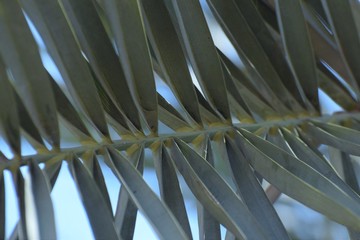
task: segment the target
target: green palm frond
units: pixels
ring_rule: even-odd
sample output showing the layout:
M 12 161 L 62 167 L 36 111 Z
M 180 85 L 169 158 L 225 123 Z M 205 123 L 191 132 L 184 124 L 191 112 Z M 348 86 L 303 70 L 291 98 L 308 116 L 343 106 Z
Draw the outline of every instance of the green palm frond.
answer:
M 360 116 L 359 111 L 360 87 L 360 6 L 357 0 L 209 0 L 200 2 L 192 0 L 0 0 L 0 133 L 10 153 L 0 152 L 0 238 L 25 239 L 55 239 L 57 235 L 51 193 L 61 169 L 67 166 L 81 197 L 95 239 L 133 239 L 138 209 L 142 212 L 161 239 L 193 239 L 192 233 L 179 180 L 180 174 L 198 201 L 199 239 L 220 239 L 220 224 L 227 230 L 226 239 L 289 239 L 288 235 L 272 204 L 276 199 L 267 190 L 276 189 L 348 228 L 350 236 L 355 240 L 360 234 L 360 189 L 355 166 L 360 155 Z M 15 188 L 20 218 L 12 233 L 6 232 L 5 195 L 5 174 L 11 175 Z M 233 47 L 233 54 L 240 58 L 241 66 L 230 58 L 212 37 L 202 4 L 206 4 Z M 104 162 L 111 169 L 121 184 L 116 211 L 112 206 L 101 166 Z M 160 196 L 155 195 L 143 177 L 146 148 L 153 152 L 152 162 L 157 174 Z M 325 114 L 320 90 L 344 111 L 330 115 Z M 45 68 L 40 54 L 45 48 L 62 78 Z M 68 147 L 64 127 L 70 130 L 75 145 Z M 37 153 L 33 155 L 23 152 L 24 141 L 29 143 Z M 158 86 L 165 86 L 169 94 L 164 94 Z M 320 151 L 325 145 L 331 154 Z M 224 178 L 224 167 L 231 178 Z M 34 40 L 37 31 L 42 40 Z M 270 185 L 267 189 L 263 187 L 266 180 Z

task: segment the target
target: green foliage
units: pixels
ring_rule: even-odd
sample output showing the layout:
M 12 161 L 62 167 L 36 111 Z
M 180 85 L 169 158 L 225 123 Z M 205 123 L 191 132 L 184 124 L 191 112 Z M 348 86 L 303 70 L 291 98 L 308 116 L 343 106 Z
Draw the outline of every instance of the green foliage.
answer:
M 0 133 L 13 156 L 0 154 L 0 240 L 9 235 L 14 239 L 38 238 L 43 239 L 56 238 L 56 227 L 50 193 L 56 183 L 60 169 L 67 166 L 78 189 L 95 238 L 102 239 L 133 239 L 137 210 L 144 214 L 161 239 L 193 239 L 178 178 L 180 173 L 198 201 L 199 239 L 220 239 L 220 223 L 227 231 L 227 239 L 289 239 L 288 235 L 272 204 L 283 193 L 347 227 L 351 238 L 356 239 L 360 234 L 360 190 L 355 166 L 360 155 L 360 116 L 358 112 L 360 95 L 360 55 L 359 2 L 354 0 L 245 0 L 206 0 L 209 9 L 233 46 L 234 52 L 241 60 L 241 66 L 231 60 L 213 40 L 203 7 L 197 0 L 0 0 Z M 5 190 L 4 175 L 7 171 L 13 178 L 21 218 L 12 233 L 5 233 Z M 102 171 L 102 158 L 121 183 L 117 208 L 113 211 Z M 160 197 L 154 193 L 143 178 L 145 149 L 151 149 L 160 191 Z M 41 59 L 41 48 L 29 27 L 31 20 L 62 78 L 54 80 L 53 72 L 48 72 Z M 325 115 L 319 89 L 343 109 L 339 114 Z M 32 156 L 21 153 L 21 139 L 25 139 L 38 152 Z M 78 146 L 67 147 L 63 126 L 68 127 Z M 159 84 L 165 85 L 176 100 L 159 91 Z M 320 146 L 331 146 L 329 155 L 319 151 Z M 231 175 L 232 180 L 222 178 L 224 170 Z M 28 165 L 28 174 L 21 171 Z M 270 184 L 265 190 L 265 180 Z

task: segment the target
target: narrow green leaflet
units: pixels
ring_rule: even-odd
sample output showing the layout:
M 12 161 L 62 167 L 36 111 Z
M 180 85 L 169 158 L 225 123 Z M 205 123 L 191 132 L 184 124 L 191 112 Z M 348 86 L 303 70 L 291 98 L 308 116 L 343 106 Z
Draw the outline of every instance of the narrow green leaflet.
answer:
M 322 60 L 321 64 L 330 66 L 332 72 L 334 70 L 338 75 L 339 73 L 340 78 L 345 80 L 347 84 L 349 84 L 355 93 L 355 94 L 359 95 L 359 87 L 353 75 L 344 61 L 338 61 L 342 58 L 340 53 L 338 50 L 337 45 L 333 46 L 326 41 L 322 36 L 313 29 L 309 28 L 313 46 L 317 57 Z
M 256 7 L 254 1 L 250 0 L 235 0 L 234 2 L 243 15 L 252 31 L 263 48 L 273 66 L 279 75 L 283 83 L 296 99 L 300 103 L 304 103 L 303 94 L 303 90 L 297 86 L 296 81 L 291 71 L 278 42 L 274 38 L 269 30 L 265 21 Z
M 272 29 L 277 30 L 275 31 L 279 32 L 278 25 L 275 13 L 274 12 L 270 5 L 272 4 L 269 2 L 273 2 L 271 3 L 274 4 L 274 0 L 270 1 L 267 0 L 265 3 L 263 0 L 252 0 L 256 6 L 259 12 L 268 25 L 272 27 Z
M 302 158 L 304 156 L 301 151 L 294 151 L 301 146 L 303 146 L 299 143 L 307 144 L 301 141 L 303 140 L 299 138 L 296 135 L 296 129 L 291 129 L 281 128 L 277 126 L 270 128 L 266 136 L 266 140 L 280 148 L 289 154 L 294 156 L 303 161 Z M 310 146 L 305 146 L 310 148 L 307 150 L 317 155 L 322 161 L 326 162 L 322 155 L 319 151 L 315 152 Z M 305 160 L 307 164 L 313 167 L 311 162 L 307 159 Z M 295 144 L 291 145 L 290 141 L 291 143 L 292 140 Z M 318 171 L 320 170 L 315 167 L 313 168 L 317 169 Z M 294 150 L 293 147 L 297 147 Z M 300 154 L 299 156 L 296 154 Z M 316 163 L 313 164 L 317 165 Z
M 337 48 L 336 42 L 334 36 L 331 31 L 325 15 L 324 14 L 325 18 L 322 18 L 316 10 L 309 4 L 305 1 L 302 1 L 301 4 L 302 10 L 306 21 L 308 25 L 308 30 L 310 30 L 309 33 L 314 30 L 322 37 L 324 41 L 325 41 L 331 46 L 335 48 Z M 322 9 L 322 5 L 321 1 L 316 0 L 318 6 L 319 4 Z
M 151 131 L 155 133 L 157 132 L 157 104 L 155 83 L 150 56 L 149 49 L 146 38 L 139 3 L 137 0 L 133 0 L 129 1 L 125 0 L 109 0 L 104 2 L 105 8 L 119 53 L 120 60 L 133 97 L 138 101 L 149 126 Z
M 83 163 L 83 164 L 87 169 L 90 173 L 93 178 L 94 178 L 93 174 L 94 163 L 93 158 L 95 154 L 95 151 L 93 149 L 89 149 L 82 152 L 81 155 L 79 153 L 79 158 Z
M 272 106 L 276 106 L 276 110 L 279 112 L 287 113 L 288 111 L 276 97 L 272 97 L 273 101 L 267 102 L 261 94 L 259 94 L 263 91 L 257 91 L 262 88 L 258 86 L 255 88 L 249 80 L 249 78 L 244 75 L 242 71 L 235 66 L 221 51 L 218 51 L 222 61 L 223 65 L 226 85 L 229 92 L 229 102 L 232 106 L 231 110 L 236 112 L 240 121 L 253 121 L 252 117 L 257 120 L 260 121 L 268 116 L 276 116 L 277 114 L 271 107 L 266 105 L 270 103 Z M 260 111 L 258 109 L 260 108 L 265 109 Z M 249 113 L 253 117 L 248 116 Z M 234 101 L 236 101 L 235 105 L 234 107 Z
M 244 110 L 243 106 L 239 104 L 239 102 L 231 95 L 233 94 L 229 94 L 228 97 L 231 111 L 235 117 L 236 116 L 239 120 L 241 122 L 247 123 L 254 122 L 256 121 Z
M 320 142 L 327 145 L 332 146 L 348 153 L 360 156 L 360 140 L 359 135 L 360 137 L 360 132 L 352 129 L 333 124 L 329 123 L 314 122 L 305 124 L 302 129 L 307 135 L 317 139 Z
M 63 160 L 65 156 L 62 156 L 63 159 L 61 160 L 56 159 L 56 162 L 54 163 L 50 160 L 45 162 L 45 166 L 44 171 L 46 173 L 48 180 L 49 178 L 50 190 L 51 190 L 54 188 L 55 184 L 60 172 L 63 161 L 62 160 Z
M 200 106 L 200 112 L 201 118 L 209 123 L 215 122 L 219 122 L 220 121 L 215 111 L 204 97 L 200 91 L 196 88 L 195 88 L 198 100 L 199 100 Z
M 64 154 L 61 154 L 54 157 L 50 157 L 50 158 L 46 160 L 45 164 L 44 173 L 46 176 L 45 178 L 49 179 L 49 184 L 50 190 L 51 192 L 53 188 L 60 172 L 62 164 L 62 160 L 63 160 L 65 156 Z M 16 225 L 9 239 L 19 239 L 19 232 L 21 220 L 20 219 Z
M 234 80 L 236 81 L 231 75 L 227 67 L 224 65 L 223 67 L 225 79 L 226 86 L 229 92 L 228 96 L 231 112 L 235 112 L 235 116 L 237 116 L 240 121 L 248 122 L 252 122 L 254 121 L 251 116 L 251 112 L 246 103 L 235 83 Z
M 223 62 L 223 64 L 224 76 L 227 89 L 230 94 L 243 109 L 247 111 L 246 112 L 250 113 L 250 111 L 247 106 L 238 90 L 237 89 L 233 80 L 234 80 L 230 72 Z M 244 75 L 243 77 L 245 78 Z
M 246 21 L 233 0 L 229 1 L 215 0 L 207 0 L 208 4 L 221 25 L 240 56 L 243 55 L 244 60 L 249 62 L 250 68 L 254 68 L 260 76 L 266 83 L 274 93 L 283 93 L 278 96 L 283 104 L 290 109 L 292 109 L 297 112 L 303 111 L 302 108 L 285 87 L 266 54 L 248 25 Z
M 220 132 L 213 136 L 210 143 L 208 153 L 207 160 L 211 160 L 214 164 L 214 168 L 218 170 L 218 174 L 226 181 L 235 193 L 236 193 L 236 187 L 235 183 L 231 177 L 232 176 L 231 167 L 229 164 L 229 161 L 227 161 L 228 156 L 227 153 L 225 142 L 225 132 Z
M 198 136 L 191 141 L 191 145 L 199 155 L 203 158 L 209 160 L 207 159 L 208 151 L 208 144 L 210 144 L 210 140 L 208 135 L 206 134 L 199 134 Z M 214 166 L 214 163 L 213 159 L 209 161 L 210 165 Z
M 142 0 L 142 6 L 144 10 L 146 23 L 147 36 L 151 43 L 164 79 L 172 90 L 180 103 L 193 119 L 196 123 L 201 123 L 200 111 L 197 98 L 192 80 L 182 48 L 168 12 L 162 0 Z
M 130 125 L 129 121 L 122 110 L 120 109 L 115 105 L 98 80 L 96 76 L 94 76 L 95 82 L 98 92 L 100 98 L 104 109 L 107 114 L 108 120 L 110 117 L 110 123 L 115 123 L 115 129 L 122 134 L 119 135 L 132 134 L 128 131 L 132 128 L 128 127 L 130 126 Z M 133 126 L 133 132 L 137 132 L 142 128 L 135 127 L 131 122 L 131 126 Z
M 1 55 L 0 58 L 0 104 L 0 131 L 1 135 L 5 140 L 10 147 L 14 154 L 19 155 L 21 154 L 20 135 L 20 123 L 18 115 L 16 102 L 14 93 L 10 82 L 7 76 L 5 66 L 2 60 Z
M 169 103 L 159 94 L 158 95 L 158 101 L 159 107 L 158 105 L 159 113 L 159 120 L 161 121 L 169 127 L 174 130 L 184 129 L 186 128 L 190 128 L 190 126 L 177 110 Z
M 292 150 L 286 142 L 283 136 L 280 134 L 279 129 L 277 126 L 273 126 L 275 127 L 271 127 L 266 135 L 265 140 L 266 140 L 280 148 L 285 151 L 291 155 L 293 155 L 293 151 Z
M 25 11 L 39 32 L 50 54 L 61 74 L 68 89 L 76 103 L 89 119 L 93 125 L 103 136 L 108 137 L 108 130 L 100 100 L 96 90 L 95 84 L 89 68 L 85 59 L 82 55 L 76 40 L 58 1 L 38 0 L 20 0 L 23 6 Z
M 220 226 L 218 221 L 214 217 L 199 201 L 197 207 L 198 218 L 199 234 L 199 239 L 204 240 L 220 240 L 221 238 Z M 214 167 L 214 153 L 212 148 L 211 143 L 208 137 L 203 135 L 198 137 L 203 140 L 198 144 L 194 144 L 196 149 L 200 156 L 206 159 L 210 165 Z
M 78 113 L 61 89 L 52 77 L 49 74 L 49 76 L 51 80 L 51 85 L 54 93 L 56 104 L 56 106 L 57 110 L 62 117 L 69 123 L 68 127 L 72 130 L 72 133 L 75 133 L 77 137 L 78 136 L 81 141 L 91 140 L 91 136 L 80 117 Z
M 189 222 L 186 211 L 183 196 L 180 187 L 177 175 L 174 164 L 168 153 L 164 147 L 161 142 L 157 150 L 153 150 L 154 161 L 157 177 L 159 183 L 159 187 L 162 200 L 163 200 L 172 212 L 180 224 L 183 228 L 189 239 L 192 239 L 192 235 Z
M 252 92 L 265 100 L 264 96 L 261 96 L 262 90 L 259 86 L 259 84 L 255 83 L 258 86 L 254 86 L 254 81 L 256 80 L 257 82 L 256 76 L 252 76 L 248 77 L 245 72 L 247 71 L 246 67 L 241 69 L 233 63 L 220 49 L 217 49 L 220 58 L 223 66 L 223 68 L 227 69 L 227 71 L 224 70 L 225 78 L 227 75 L 226 76 L 227 72 L 229 74 L 234 78 L 238 80 Z M 230 91 L 230 88 L 226 90 Z
M 121 108 L 136 128 L 141 129 L 138 110 L 136 112 L 136 105 L 130 93 L 128 85 L 126 81 L 125 76 L 118 58 L 110 40 L 107 35 L 106 31 L 97 12 L 93 1 L 89 0 L 78 0 L 74 1 L 70 0 L 62 0 L 65 11 L 68 16 L 77 36 L 83 51 L 88 58 L 89 62 L 101 84 L 115 105 Z
M 45 149 L 45 145 L 38 130 L 34 124 L 22 101 L 18 95 L 19 94 L 15 94 L 15 98 L 17 107 L 18 117 L 19 115 L 20 124 L 21 128 L 25 131 L 25 135 L 30 143 L 37 151 Z M 15 92 L 15 90 L 12 91 Z
M 208 108 L 204 107 L 201 103 L 200 107 L 200 111 L 202 118 L 203 122 L 208 124 L 209 125 L 213 123 L 218 123 L 219 121 L 219 120 L 216 115 L 213 114 L 213 112 L 208 110 Z
M 350 0 L 350 2 L 351 6 L 354 19 L 355 23 L 357 27 L 357 31 L 360 38 L 360 3 L 356 0 Z
M 112 212 L 112 208 L 109 195 L 105 181 L 102 171 L 100 167 L 99 161 L 96 156 L 95 153 L 92 159 L 93 163 L 92 175 L 99 189 L 103 196 L 108 207 L 110 212 Z
M 326 177 L 355 200 L 360 203 L 360 199 L 358 195 L 353 192 L 349 187 L 338 175 L 335 171 L 333 167 L 327 162 L 327 160 L 320 156 L 315 152 L 300 139 L 290 132 L 289 130 L 282 128 L 281 131 L 283 137 L 286 141 L 291 150 L 297 158 L 316 170 Z
M 236 141 L 239 145 L 252 166 L 269 182 L 278 188 L 282 192 L 336 221 L 355 230 L 360 230 L 360 203 L 349 197 L 345 192 L 340 189 L 320 173 L 308 165 L 272 144 L 244 130 L 240 130 L 236 135 Z
M 56 230 L 55 225 L 54 212 L 50 194 L 49 184 L 44 174 L 35 161 L 31 159 L 29 163 L 30 182 L 28 182 L 28 179 L 25 179 L 25 197 L 26 215 L 27 231 L 29 235 L 28 238 L 51 239 L 56 239 Z M 36 207 L 34 210 L 30 211 L 32 207 Z
M 135 228 L 137 213 L 138 210 L 136 206 L 132 201 L 127 191 L 124 187 L 121 187 L 118 198 L 118 203 L 115 216 L 115 227 L 118 234 L 122 236 L 122 238 L 127 239 L 133 239 L 134 232 Z
M 280 138 L 284 143 L 289 151 L 288 152 L 292 154 L 313 168 L 324 174 L 328 171 L 333 171 L 334 169 L 324 156 L 318 149 L 317 146 L 311 145 L 310 142 L 305 139 L 301 138 L 298 129 L 289 129 L 282 127 L 276 133 L 276 138 Z
M 4 175 L 4 171 L 2 168 L 0 171 L 0 239 L 5 239 L 5 225 L 6 221 L 5 214 L 6 213 L 5 208 L 5 186 Z
M 118 151 L 113 148 L 108 148 L 110 158 L 110 162 L 107 163 L 114 172 L 128 192 L 132 200 L 138 208 L 142 211 L 154 228 L 154 229 L 158 234 L 160 238 L 165 239 L 183 240 L 188 238 L 186 234 L 171 212 L 166 206 L 156 195 L 145 182 L 141 175 L 128 159 L 121 155 Z
M 205 240 L 219 240 L 221 239 L 220 226 L 217 220 L 201 205 L 202 206 L 198 206 L 198 211 L 199 231 L 200 239 Z M 200 205 L 200 203 L 197 204 Z
M 210 32 L 200 5 L 200 2 L 196 1 L 180 1 L 172 0 L 171 2 L 176 15 L 179 28 L 186 51 L 195 73 L 206 98 L 220 113 L 223 118 L 228 121 L 231 120 L 226 88 L 220 61 L 215 48 L 214 43 L 211 37 Z
M 322 6 L 321 1 L 317 0 L 305 0 L 305 2 L 312 6 L 312 7 L 316 13 L 320 16 L 323 21 L 326 21 L 327 19 L 326 14 Z
M 349 154 L 335 148 L 329 147 L 328 153 L 330 162 L 332 163 L 340 177 L 345 180 L 348 185 L 348 186 L 352 187 L 354 192 L 358 193 L 360 192 L 356 192 L 357 179 L 356 178 L 352 173 L 347 171 L 348 170 L 347 168 L 351 166 L 352 168 L 352 160 L 350 155 Z M 350 240 L 354 240 L 359 239 L 360 233 L 359 231 L 355 231 L 349 228 L 347 228 Z M 355 186 L 353 185 L 354 183 L 353 179 L 350 179 L 354 176 L 355 178 Z M 350 174 L 346 176 L 345 173 Z M 355 169 L 352 169 L 353 173 Z M 350 180 L 350 182 L 347 181 Z
M 184 121 L 183 120 L 178 118 L 172 114 L 166 109 L 162 106 L 160 104 L 158 108 L 159 110 L 159 120 L 169 127 L 170 128 L 176 131 L 177 131 L 181 129 L 185 129 L 187 128 L 191 129 L 189 125 Z
M 350 128 L 344 127 L 340 125 L 332 123 L 329 123 L 317 121 L 312 121 L 312 123 L 316 126 L 321 128 L 327 132 L 333 135 L 353 143 L 360 144 L 360 140 L 359 135 L 360 137 L 360 132 L 356 130 L 354 130 Z
M 322 3 L 329 21 L 337 43 L 343 59 L 347 63 L 346 65 L 350 70 L 356 79 L 358 84 L 360 84 L 360 68 L 358 67 L 360 64 L 360 37 L 359 37 L 351 8 L 350 1 L 348 0 L 344 1 L 332 0 L 322 0 Z
M 101 193 L 104 200 L 110 212 L 112 213 L 112 208 L 109 196 L 105 182 L 104 177 L 97 158 L 95 153 L 91 150 L 86 152 L 85 152 L 81 155 L 81 159 L 83 160 L 96 184 Z
M 360 120 L 355 118 L 350 118 L 343 122 L 344 123 L 343 126 L 346 127 L 351 128 L 351 129 L 359 131 L 360 129 Z
M 318 89 L 318 78 L 316 70 L 316 62 L 304 16 L 301 7 L 300 0 L 276 0 L 276 10 L 281 34 L 286 53 L 289 59 L 292 69 L 306 96 L 310 101 L 313 106 L 317 109 L 319 109 Z
M 221 239 L 220 225 L 219 223 L 204 206 L 201 205 L 201 206 L 197 208 L 202 208 L 198 210 L 199 228 L 200 236 L 203 236 L 203 240 L 217 239 Z M 213 156 L 209 155 L 213 153 L 209 153 L 207 159 L 207 160 L 211 165 L 211 161 L 213 158 Z M 214 164 L 213 162 L 212 165 Z
M 19 236 L 19 239 L 27 239 L 28 237 L 27 229 L 26 225 L 27 217 L 25 207 L 25 198 L 24 179 L 22 174 L 20 170 L 20 167 L 13 172 L 13 180 L 16 192 L 18 206 L 20 219 L 19 224 L 15 227 L 13 235 Z
M 72 172 L 75 181 L 81 195 L 82 200 L 91 225 L 94 236 L 97 239 L 119 239 L 119 238 L 115 230 L 112 213 L 109 209 L 95 181 L 92 177 L 90 173 L 76 156 L 74 156 L 69 166 L 70 172 Z
M 360 189 L 356 174 L 354 168 L 354 163 L 353 163 L 349 154 L 342 152 L 341 154 L 341 158 L 344 175 L 345 181 L 356 193 L 360 195 Z M 353 231 L 350 229 L 348 229 L 349 235 L 351 240 L 355 240 L 360 238 L 360 232 L 358 231 Z
M 223 54 L 219 51 L 218 51 L 222 61 L 227 70 L 234 82 L 234 83 L 238 84 L 239 83 L 245 87 L 254 95 L 260 99 L 273 107 L 278 112 L 284 115 L 286 115 L 290 113 L 288 109 L 284 105 L 264 81 L 255 73 L 257 71 L 249 71 L 250 76 L 248 77 L 236 66 Z M 224 72 L 227 83 L 227 86 L 229 80 L 226 72 Z
M 166 144 L 167 149 L 171 157 L 174 161 L 178 169 L 183 176 L 186 182 L 196 197 L 207 210 L 222 224 L 240 239 L 267 239 L 264 231 L 251 213 L 229 186 L 218 174 L 212 166 L 185 143 L 180 140 L 175 140 L 169 139 Z
M 327 75 L 331 73 L 319 70 L 318 73 L 319 87 L 335 102 L 339 105 L 346 110 L 351 110 L 355 108 L 356 103 L 349 93 L 332 75 Z
M 121 187 L 119 194 L 117 206 L 115 216 L 115 227 L 118 233 L 125 239 L 133 239 L 138 209 L 131 199 L 129 194 L 124 186 Z M 131 154 L 130 159 L 131 162 L 134 166 L 139 172 L 141 174 L 143 174 L 144 166 L 144 156 L 143 147 L 135 151 L 137 152 Z
M 256 177 L 248 162 L 236 145 L 234 139 L 227 135 L 226 138 L 226 147 L 234 181 L 237 185 L 237 188 L 240 194 L 241 198 L 254 216 L 264 229 L 266 231 L 267 235 L 274 239 L 290 239 L 280 219 Z
M 345 153 L 342 153 L 342 163 L 344 174 L 345 181 L 356 193 L 360 195 L 360 188 L 359 183 L 356 176 L 356 173 L 354 168 L 354 164 L 349 155 Z
M 248 108 L 251 112 L 254 119 L 258 121 L 263 121 L 267 119 L 276 118 L 280 118 L 281 115 L 272 108 L 266 103 L 259 98 L 244 86 L 236 79 L 232 79 L 238 91 L 244 100 L 247 105 Z
M 49 80 L 40 58 L 40 53 L 21 9 L 17 1 L 7 0 L 0 1 L 0 12 L 0 52 L 3 60 L 11 72 L 16 88 L 17 92 L 22 100 L 28 111 L 32 113 L 31 117 L 37 127 L 44 138 L 54 147 L 59 147 L 59 130 L 54 97 Z

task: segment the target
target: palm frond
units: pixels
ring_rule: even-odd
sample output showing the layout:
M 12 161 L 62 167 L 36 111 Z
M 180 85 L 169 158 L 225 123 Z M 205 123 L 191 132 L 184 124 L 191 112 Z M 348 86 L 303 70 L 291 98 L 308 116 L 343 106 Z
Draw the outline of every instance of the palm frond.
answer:
M 360 204 L 358 175 L 356 168 L 360 154 L 359 74 L 360 54 L 359 4 L 353 0 L 302 1 L 298 0 L 209 0 L 205 1 L 149 0 L 0 0 L 0 135 L 10 153 L 0 152 L 0 238 L 23 239 L 30 238 L 53 239 L 57 236 L 53 205 L 50 195 L 63 166 L 67 165 L 85 208 L 94 237 L 100 239 L 133 239 L 138 209 L 144 214 L 161 239 L 196 239 L 191 230 L 179 176 L 183 178 L 197 200 L 199 239 L 221 239 L 220 224 L 227 230 L 226 239 L 289 239 L 288 234 L 272 204 L 275 200 L 264 187 L 265 179 L 272 189 L 276 189 L 348 228 L 350 236 L 354 239 L 360 234 Z M 10 174 L 15 187 L 20 218 L 12 232 L 6 232 L 5 202 L 8 185 L 4 174 Z M 215 21 L 224 32 L 241 64 L 234 61 L 211 36 L 211 21 Z M 108 166 L 121 184 L 116 207 L 112 206 L 102 167 L 103 163 Z M 157 196 L 142 176 L 147 161 L 154 164 L 161 196 Z M 320 91 L 343 109 L 339 114 L 326 115 Z M 46 68 L 40 57 L 44 50 L 49 55 L 61 76 Z M 63 126 L 70 130 L 76 145 L 68 147 Z M 37 154 L 30 155 L 22 150 L 25 141 L 32 146 Z M 145 149 L 152 150 L 152 160 L 145 159 Z M 333 155 L 319 150 L 325 144 Z M 168 94 L 160 89 L 164 85 Z

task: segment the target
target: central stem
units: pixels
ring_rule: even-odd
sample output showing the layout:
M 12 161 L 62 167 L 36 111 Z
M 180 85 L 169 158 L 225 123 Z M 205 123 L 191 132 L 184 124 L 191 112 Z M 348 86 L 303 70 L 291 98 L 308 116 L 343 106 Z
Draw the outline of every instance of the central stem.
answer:
M 76 147 L 66 148 L 62 148 L 57 151 L 51 151 L 43 153 L 39 153 L 34 155 L 22 156 L 21 165 L 25 165 L 28 159 L 32 158 L 41 162 L 55 156 L 62 154 L 80 154 L 91 149 L 95 150 L 103 147 L 110 146 L 114 147 L 120 150 L 125 150 L 129 147 L 134 144 L 144 145 L 144 147 L 149 147 L 152 143 L 165 140 L 171 138 L 177 138 L 189 143 L 198 136 L 203 134 L 210 135 L 221 132 L 225 132 L 233 130 L 237 128 L 252 129 L 264 128 L 278 126 L 276 127 L 295 126 L 307 121 L 319 121 L 324 122 L 335 121 L 335 122 L 351 118 L 356 119 L 360 119 L 360 113 L 342 113 L 335 115 L 325 115 L 318 117 L 308 117 L 288 119 L 273 120 L 249 124 L 239 123 L 227 126 L 226 125 L 220 126 L 210 126 L 206 128 L 193 131 L 176 132 L 169 134 L 165 134 L 158 136 L 147 136 L 126 140 L 116 140 L 111 143 L 100 143 L 89 145 L 84 145 Z M 8 168 L 19 161 L 6 161 L 0 162 L 0 166 Z

